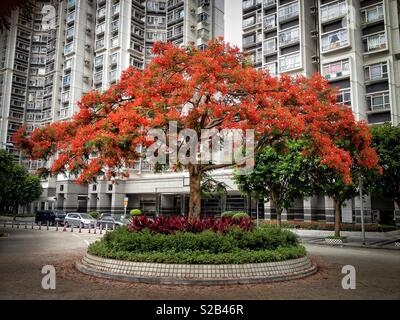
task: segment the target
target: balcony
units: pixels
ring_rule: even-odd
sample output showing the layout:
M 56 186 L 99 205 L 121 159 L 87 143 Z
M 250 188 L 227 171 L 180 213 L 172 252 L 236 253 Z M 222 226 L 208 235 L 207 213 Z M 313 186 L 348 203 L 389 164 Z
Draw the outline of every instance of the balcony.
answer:
M 65 55 L 69 54 L 73 52 L 73 46 L 74 46 L 73 42 L 70 43 L 65 45 L 64 50 L 64 55 Z
M 320 11 L 320 17 L 321 23 L 324 23 L 336 20 L 345 17 L 347 14 L 347 8 L 346 1 L 336 1 L 338 2 L 331 3 L 321 6 Z
M 343 60 L 322 65 L 322 73 L 324 77 L 328 80 L 340 79 L 341 78 L 350 76 L 350 64 L 348 59 L 344 60 Z
M 277 39 L 275 38 L 270 38 L 272 39 L 265 40 L 263 44 L 264 54 L 267 55 L 273 54 L 276 53 L 277 49 Z
M 70 38 L 74 36 L 74 27 L 70 27 L 72 28 L 68 28 L 66 31 L 66 38 Z
M 258 5 L 261 4 L 261 0 L 244 0 L 242 6 L 243 11 L 249 10 L 249 9 Z
M 271 62 L 273 63 L 269 63 L 265 64 L 264 69 L 270 71 L 268 72 L 272 75 L 277 75 L 277 62 Z
M 203 28 L 203 29 L 198 30 L 197 33 L 197 37 L 204 40 L 209 40 L 209 36 L 210 36 L 209 30 Z
M 98 50 L 104 48 L 105 48 L 105 41 L 104 39 L 100 39 L 96 41 L 96 50 Z
M 384 9 L 382 4 L 371 7 L 359 10 L 361 11 L 361 18 L 362 24 L 366 25 L 371 24 L 385 20 L 384 19 Z
M 280 7 L 278 13 L 278 18 L 279 22 L 282 22 L 298 17 L 299 13 L 299 4 L 296 0 L 296 2 Z
M 388 111 L 391 109 L 390 104 L 390 98 L 389 91 L 386 91 L 382 92 L 366 95 L 366 100 L 368 111 L 369 112 L 375 112 Z
M 380 63 L 379 63 L 367 66 L 364 68 L 365 74 L 365 81 L 368 82 L 379 81 L 388 79 L 388 69 L 387 62 L 382 62 Z
M 111 13 L 112 11 L 112 15 L 119 14 L 120 12 L 120 5 L 118 4 L 114 5 L 112 7 Z
M 322 52 L 327 52 L 333 50 L 339 49 L 345 47 L 349 45 L 348 34 L 348 30 L 346 29 L 339 29 L 341 30 L 331 32 L 329 33 L 323 34 L 321 38 L 321 48 Z
M 105 32 L 105 27 L 106 27 L 105 23 L 103 23 L 96 26 L 96 33 L 97 35 L 101 34 Z
M 276 0 L 263 0 L 263 4 L 264 8 L 268 8 L 276 5 Z
M 296 69 L 300 68 L 301 66 L 300 52 L 298 52 L 296 53 L 290 54 L 285 56 L 281 56 L 279 60 L 279 72 L 285 72 Z
M 67 15 L 66 21 L 67 23 L 68 24 L 74 21 L 75 19 L 75 11 L 71 12 Z
M 243 28 L 248 28 L 253 26 L 259 23 L 261 23 L 262 19 L 262 16 L 260 15 L 256 16 L 253 16 L 249 18 L 244 19 L 243 22 Z
M 294 27 L 296 28 L 293 28 L 280 32 L 279 37 L 279 45 L 282 46 L 288 46 L 299 42 L 300 38 L 300 32 L 298 27 Z
M 101 18 L 105 17 L 106 13 L 106 8 L 104 7 L 97 10 L 97 18 L 99 19 L 103 19 Z
M 276 15 L 274 14 L 267 16 L 264 19 L 264 21 L 263 26 L 265 30 L 271 30 L 277 27 L 276 20 Z
M 369 53 L 379 51 L 386 50 L 387 48 L 387 41 L 385 32 L 381 32 L 383 33 L 373 34 L 375 35 L 366 36 L 364 39 L 364 49 L 365 53 Z

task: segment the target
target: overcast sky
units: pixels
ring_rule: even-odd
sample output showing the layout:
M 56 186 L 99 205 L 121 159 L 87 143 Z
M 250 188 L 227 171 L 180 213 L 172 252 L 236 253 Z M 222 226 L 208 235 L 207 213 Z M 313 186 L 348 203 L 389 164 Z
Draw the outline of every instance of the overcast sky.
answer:
M 226 41 L 241 48 L 242 44 L 241 36 L 242 32 L 242 19 L 241 6 L 242 0 L 225 0 L 225 15 L 224 13 L 225 21 L 225 41 Z

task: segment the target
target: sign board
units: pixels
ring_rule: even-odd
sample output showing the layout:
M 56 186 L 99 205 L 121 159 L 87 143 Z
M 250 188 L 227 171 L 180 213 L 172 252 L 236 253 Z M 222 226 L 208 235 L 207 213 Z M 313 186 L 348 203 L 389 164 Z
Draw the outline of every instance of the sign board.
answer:
M 124 197 L 124 207 L 126 208 L 128 204 L 128 197 Z

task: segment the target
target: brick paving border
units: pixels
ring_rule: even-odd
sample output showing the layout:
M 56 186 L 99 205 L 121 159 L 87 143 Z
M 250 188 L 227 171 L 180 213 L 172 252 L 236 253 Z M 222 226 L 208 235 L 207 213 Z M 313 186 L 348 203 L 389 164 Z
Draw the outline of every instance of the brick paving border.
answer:
M 246 264 L 204 265 L 186 264 L 173 264 L 151 263 L 134 262 L 103 258 L 89 254 L 86 254 L 81 261 L 76 262 L 76 268 L 83 273 L 94 276 L 116 280 L 123 280 L 137 282 L 156 284 L 190 284 L 211 285 L 260 283 L 291 280 L 305 277 L 313 274 L 317 272 L 317 266 L 306 256 L 301 258 L 277 262 Z

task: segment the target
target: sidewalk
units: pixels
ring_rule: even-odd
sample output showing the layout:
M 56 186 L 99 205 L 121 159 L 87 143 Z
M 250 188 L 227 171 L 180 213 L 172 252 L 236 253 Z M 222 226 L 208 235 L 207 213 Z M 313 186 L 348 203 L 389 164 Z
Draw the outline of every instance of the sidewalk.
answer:
M 340 236 L 346 237 L 346 241 L 340 246 L 347 247 L 372 248 L 379 249 L 389 249 L 400 250 L 400 245 L 396 246 L 396 242 L 400 244 L 400 230 L 394 230 L 396 231 L 384 232 L 365 232 L 365 239 L 366 237 L 365 246 L 362 242 L 362 233 L 357 231 L 342 231 Z M 302 243 L 306 243 L 322 245 L 333 246 L 324 241 L 327 236 L 334 235 L 334 231 L 317 230 L 289 229 L 287 229 L 298 235 Z

